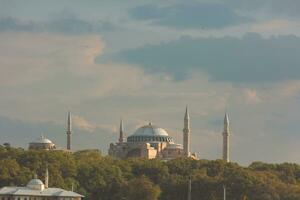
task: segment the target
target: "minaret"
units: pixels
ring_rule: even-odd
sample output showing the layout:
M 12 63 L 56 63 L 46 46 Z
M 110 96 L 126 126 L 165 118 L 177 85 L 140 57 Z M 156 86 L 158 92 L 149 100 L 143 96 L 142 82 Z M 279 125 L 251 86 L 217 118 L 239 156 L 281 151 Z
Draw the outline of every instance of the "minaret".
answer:
M 190 144 L 190 121 L 188 109 L 188 106 L 186 106 L 186 110 L 184 120 L 183 138 L 183 146 L 184 156 L 189 157 L 190 155 L 190 146 L 189 148 Z
M 67 135 L 67 150 L 71 150 L 71 128 L 72 130 L 71 123 L 71 113 L 69 110 L 68 114 L 67 127 L 67 133 L 66 131 Z
M 119 143 L 123 143 L 124 141 L 124 134 L 123 125 L 123 121 L 122 118 L 120 122 L 119 137 Z
M 226 113 L 224 118 L 224 122 L 223 139 L 223 160 L 227 162 L 229 162 L 230 161 L 229 156 L 229 138 L 230 134 L 229 125 L 229 121 L 228 114 Z
M 47 189 L 49 186 L 49 176 L 48 167 L 46 167 L 45 178 L 45 188 Z

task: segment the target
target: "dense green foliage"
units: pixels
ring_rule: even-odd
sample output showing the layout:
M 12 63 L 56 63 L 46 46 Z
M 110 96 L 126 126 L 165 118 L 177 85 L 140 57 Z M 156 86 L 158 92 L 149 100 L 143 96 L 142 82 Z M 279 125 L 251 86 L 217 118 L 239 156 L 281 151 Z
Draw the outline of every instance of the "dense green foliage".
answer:
M 132 159 L 124 160 L 120 160 L 105 156 L 101 156 L 100 152 L 96 151 L 80 151 L 72 154 L 67 152 L 59 151 L 30 151 L 0 146 L 0 187 L 12 185 L 24 186 L 32 178 L 35 173 L 43 180 L 45 172 L 45 166 L 48 166 L 50 176 L 49 185 L 63 188 L 69 190 L 74 186 L 76 192 L 80 193 L 86 196 L 85 200 L 120 200 L 124 199 L 129 200 L 171 200 L 185 200 L 187 195 L 188 178 L 192 176 L 192 200 L 213 200 L 222 199 L 223 185 L 226 185 L 227 191 L 228 199 L 235 200 L 300 200 L 300 166 L 296 164 L 267 164 L 259 162 L 252 163 L 249 167 L 242 167 L 234 163 L 226 163 L 220 160 L 215 161 L 184 159 L 179 159 L 166 162 L 155 160 Z

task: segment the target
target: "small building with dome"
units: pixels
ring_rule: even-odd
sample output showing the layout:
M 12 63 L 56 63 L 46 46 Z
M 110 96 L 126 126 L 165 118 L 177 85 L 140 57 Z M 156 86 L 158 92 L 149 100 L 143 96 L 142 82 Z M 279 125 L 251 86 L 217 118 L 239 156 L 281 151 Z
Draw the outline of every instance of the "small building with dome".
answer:
M 36 177 L 28 182 L 28 184 L 24 187 L 4 187 L 0 189 L 0 200 L 80 200 L 84 197 L 83 196 L 77 193 L 72 191 L 68 191 L 60 188 L 54 188 L 48 187 L 48 171 L 46 168 L 45 183 L 44 183 L 39 179 Z
M 64 148 L 57 148 L 57 146 L 49 139 L 44 136 L 44 134 L 40 134 L 42 135 L 34 141 L 30 142 L 29 145 L 28 149 L 31 150 L 61 150 L 69 152 L 71 152 L 71 136 L 72 132 L 71 117 L 71 113 L 69 110 L 68 114 L 67 123 L 67 128 L 66 132 L 67 136 L 67 144 L 66 149 Z
M 29 150 L 54 150 L 56 149 L 56 145 L 49 139 L 45 138 L 42 134 L 41 137 L 32 142 L 29 143 Z
M 110 147 L 108 152 L 111 156 L 119 158 L 124 159 L 132 157 L 137 157 L 149 159 L 154 159 L 169 160 L 177 158 L 186 156 L 187 157 L 196 157 L 190 154 L 189 147 L 190 134 L 189 121 L 189 115 L 187 107 L 184 119 L 183 140 L 183 145 L 175 143 L 173 139 L 166 130 L 160 127 L 154 125 L 150 123 L 139 128 L 131 135 L 130 135 L 125 142 L 124 138 L 123 121 L 121 121 L 120 126 L 120 131 L 119 140 L 116 144 L 112 143 L 111 142 Z

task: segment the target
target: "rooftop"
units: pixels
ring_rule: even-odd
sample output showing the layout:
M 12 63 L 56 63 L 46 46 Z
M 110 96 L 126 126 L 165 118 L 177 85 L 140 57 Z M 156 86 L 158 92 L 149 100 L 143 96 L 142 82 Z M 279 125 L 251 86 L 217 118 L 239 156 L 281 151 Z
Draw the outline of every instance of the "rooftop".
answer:
M 49 188 L 42 190 L 35 190 L 28 187 L 4 187 L 0 189 L 0 195 L 11 195 L 30 196 L 47 196 L 66 197 L 83 197 L 83 196 L 77 193 L 58 188 Z

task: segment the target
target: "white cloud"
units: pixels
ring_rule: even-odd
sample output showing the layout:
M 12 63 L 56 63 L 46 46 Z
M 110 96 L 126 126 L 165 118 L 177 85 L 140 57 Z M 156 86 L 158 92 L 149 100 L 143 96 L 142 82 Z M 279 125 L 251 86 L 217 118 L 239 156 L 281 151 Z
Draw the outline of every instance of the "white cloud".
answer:
M 85 130 L 89 132 L 94 132 L 96 128 L 97 127 L 90 122 L 84 118 L 77 115 L 74 115 L 72 118 L 72 124 L 73 126 L 78 128 L 81 129 Z
M 280 19 L 275 19 L 273 20 L 267 21 L 254 24 L 251 27 L 251 31 L 255 32 L 259 32 L 259 33 L 263 32 L 278 31 L 285 29 L 291 28 L 291 27 L 296 25 L 297 23 L 291 21 Z
M 244 96 L 245 100 L 244 98 L 246 104 L 251 104 L 249 105 L 257 104 L 261 102 L 262 102 L 262 100 L 259 96 L 256 90 L 254 89 L 245 89 L 244 92 Z
M 77 115 L 73 115 L 72 118 L 72 125 L 80 130 L 86 131 L 92 133 L 96 133 L 99 131 L 103 132 L 106 134 L 117 133 L 117 131 L 118 131 L 116 126 L 111 124 L 96 124 L 85 118 L 81 116 Z
M 283 83 L 279 85 L 278 90 L 279 90 L 279 94 L 284 97 L 293 97 L 298 94 L 300 94 L 300 80 L 296 81 L 288 81 Z
M 35 115 L 34 119 L 46 118 L 48 108 L 60 106 L 67 109 L 81 102 L 87 101 L 94 98 L 104 97 L 116 94 L 122 94 L 139 89 L 150 82 L 150 77 L 144 74 L 142 70 L 131 66 L 110 64 L 103 65 L 94 63 L 95 57 L 102 53 L 105 46 L 99 35 L 68 36 L 64 35 L 43 33 L 0 33 L 0 95 L 3 97 L 0 102 L 7 112 L 6 115 L 15 116 L 19 111 L 17 107 L 23 107 L 23 110 L 29 109 L 26 113 L 27 116 L 34 104 L 37 112 L 45 112 L 30 114 Z M 5 103 L 9 104 L 9 108 L 3 105 Z

